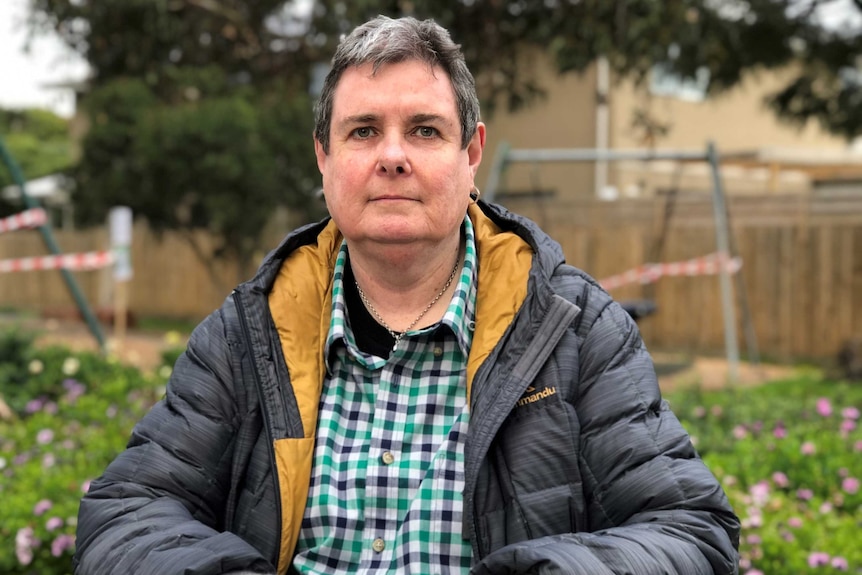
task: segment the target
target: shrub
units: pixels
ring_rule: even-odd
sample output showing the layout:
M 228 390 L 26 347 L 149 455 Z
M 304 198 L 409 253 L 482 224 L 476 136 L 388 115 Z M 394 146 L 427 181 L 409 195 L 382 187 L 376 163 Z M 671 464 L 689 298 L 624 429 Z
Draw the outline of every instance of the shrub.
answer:
M 707 464 L 722 482 L 743 526 L 740 549 L 742 574 L 795 575 L 807 573 L 862 573 L 862 549 L 859 545 L 859 515 L 862 505 L 861 475 L 862 437 L 859 427 L 862 386 L 823 380 L 815 373 L 801 373 L 797 379 L 775 382 L 754 388 L 732 388 L 711 392 L 692 389 L 666 395 L 672 407 L 692 436 L 692 440 Z
M 20 334 L 3 334 L 0 338 L 0 397 L 5 397 L 14 414 L 11 420 L 0 421 L 0 520 L 0 573 L 14 575 L 35 573 L 60 575 L 70 573 L 78 505 L 89 484 L 124 447 L 134 424 L 162 393 L 164 380 L 156 376 L 144 376 L 138 370 L 89 353 L 72 353 L 60 347 L 35 350 L 27 336 Z

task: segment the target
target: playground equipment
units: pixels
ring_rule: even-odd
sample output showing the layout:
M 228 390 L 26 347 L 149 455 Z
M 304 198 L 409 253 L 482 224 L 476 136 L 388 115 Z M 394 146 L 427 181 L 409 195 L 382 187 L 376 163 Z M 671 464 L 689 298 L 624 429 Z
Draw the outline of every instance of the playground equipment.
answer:
M 495 153 L 484 192 L 489 201 L 493 201 L 507 166 L 516 162 L 530 162 L 534 164 L 553 162 L 595 162 L 603 164 L 613 161 L 654 161 L 658 160 L 707 162 L 711 168 L 712 184 L 713 215 L 715 226 L 717 251 L 693 262 L 678 262 L 674 264 L 647 264 L 600 282 L 608 289 L 627 282 L 651 283 L 663 275 L 692 275 L 684 269 L 704 265 L 703 269 L 718 275 L 720 284 L 725 346 L 728 368 L 728 377 L 732 381 L 738 378 L 740 357 L 736 326 L 736 316 L 733 285 L 730 280 L 733 273 L 738 280 L 740 302 L 743 312 L 746 339 L 750 358 L 754 362 L 759 361 L 756 341 L 741 277 L 741 260 L 732 257 L 733 249 L 728 222 L 728 213 L 720 169 L 718 153 L 714 144 L 709 141 L 704 151 L 583 149 L 569 148 L 537 149 L 513 149 L 506 143 L 501 144 Z M 629 305 L 628 312 L 634 312 L 642 316 L 656 310 L 653 302 L 645 301 Z
M 0 221 L 0 233 L 28 228 L 38 229 L 45 245 L 51 256 L 25 258 L 0 261 L 0 273 L 22 271 L 56 269 L 60 270 L 65 283 L 89 329 L 103 352 L 105 348 L 105 339 L 95 315 L 85 299 L 75 278 L 71 273 L 72 270 L 91 270 L 113 265 L 114 259 L 112 252 L 93 252 L 82 254 L 62 254 L 53 234 L 49 219 L 36 200 L 27 194 L 25 180 L 20 168 L 0 137 L 0 156 L 11 174 L 14 182 L 19 187 L 26 211 Z

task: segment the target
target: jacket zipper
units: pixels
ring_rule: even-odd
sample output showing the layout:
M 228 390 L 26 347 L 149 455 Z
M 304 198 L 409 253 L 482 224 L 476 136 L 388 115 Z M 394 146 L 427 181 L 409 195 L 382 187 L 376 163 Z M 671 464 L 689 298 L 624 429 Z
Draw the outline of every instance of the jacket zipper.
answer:
M 261 410 L 267 435 L 269 439 L 268 446 L 268 452 L 271 468 L 271 474 L 274 487 L 274 501 L 277 511 L 278 522 L 276 528 L 277 532 L 274 567 L 279 565 L 280 555 L 282 532 L 282 510 L 280 492 L 280 485 L 278 477 L 277 464 L 275 457 L 272 427 L 269 411 L 265 406 L 261 404 Z M 263 385 L 257 367 L 251 343 L 251 338 L 245 311 L 240 292 L 234 288 L 232 295 L 237 310 L 237 314 L 251 363 L 254 380 L 257 389 L 258 401 L 262 403 L 264 396 L 262 392 Z
M 474 551 L 474 562 L 482 558 L 482 550 L 479 544 L 474 496 L 480 462 L 484 459 L 496 433 L 505 418 L 510 412 L 521 393 L 534 379 L 540 369 L 553 352 L 553 347 L 580 313 L 581 309 L 574 304 L 558 296 L 553 296 L 553 302 L 535 336 L 508 374 L 518 374 L 524 385 L 507 396 L 503 398 L 509 404 L 505 411 L 497 410 L 502 416 L 484 422 L 482 433 L 477 436 L 485 438 L 477 452 L 478 457 L 472 476 L 465 479 L 465 497 L 464 501 L 465 521 L 464 527 L 469 529 L 468 536 Z M 489 370 L 484 363 L 477 373 L 473 386 L 476 390 L 476 382 Z M 510 386 L 508 378 L 499 388 L 506 391 Z M 475 437 L 475 429 L 471 429 L 470 434 Z

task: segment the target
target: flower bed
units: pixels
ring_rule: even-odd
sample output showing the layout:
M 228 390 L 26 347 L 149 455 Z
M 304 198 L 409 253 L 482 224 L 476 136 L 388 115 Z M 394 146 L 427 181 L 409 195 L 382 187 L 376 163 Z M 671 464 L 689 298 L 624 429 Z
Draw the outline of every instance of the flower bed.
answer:
M 791 381 L 780 381 L 755 387 L 708 391 L 693 388 L 670 393 L 667 397 L 703 457 L 724 485 L 743 524 L 740 573 L 744 575 L 797 575 L 809 573 L 862 573 L 862 548 L 859 544 L 862 465 L 862 433 L 859 428 L 862 385 L 825 381 L 812 371 Z M 26 336 L 12 332 L 0 335 L 0 394 L 13 412 L 12 418 L 0 420 L 0 573 L 7 575 L 64 575 L 70 573 L 78 504 L 88 485 L 124 447 L 133 425 L 162 394 L 168 367 L 151 376 L 92 354 L 72 353 L 60 347 L 35 350 Z M 171 364 L 177 353 L 166 353 L 166 361 Z
M 862 548 L 860 536 L 862 436 L 859 425 L 862 385 L 825 381 L 815 373 L 802 374 L 794 380 L 773 382 L 759 387 L 708 392 L 692 389 L 668 395 L 672 407 L 692 436 L 692 440 L 706 462 L 722 482 L 742 523 L 740 574 L 746 575 L 796 575 L 808 573 L 862 573 Z
M 162 393 L 164 379 L 157 376 L 147 377 L 134 369 L 89 353 L 73 354 L 59 346 L 35 351 L 28 336 L 10 332 L 0 335 L 0 395 L 12 412 L 12 416 L 0 421 L 0 539 L 0 573 L 11 575 L 36 573 L 61 575 L 70 573 L 78 505 L 89 484 L 124 447 L 133 425 Z

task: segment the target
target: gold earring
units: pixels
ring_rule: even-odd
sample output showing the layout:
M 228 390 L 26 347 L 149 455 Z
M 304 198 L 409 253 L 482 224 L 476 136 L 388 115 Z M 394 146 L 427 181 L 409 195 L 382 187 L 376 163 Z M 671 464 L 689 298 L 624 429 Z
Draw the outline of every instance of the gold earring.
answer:
M 476 203 L 481 195 L 481 191 L 474 184 L 469 195 L 470 199 L 471 199 L 471 203 Z

